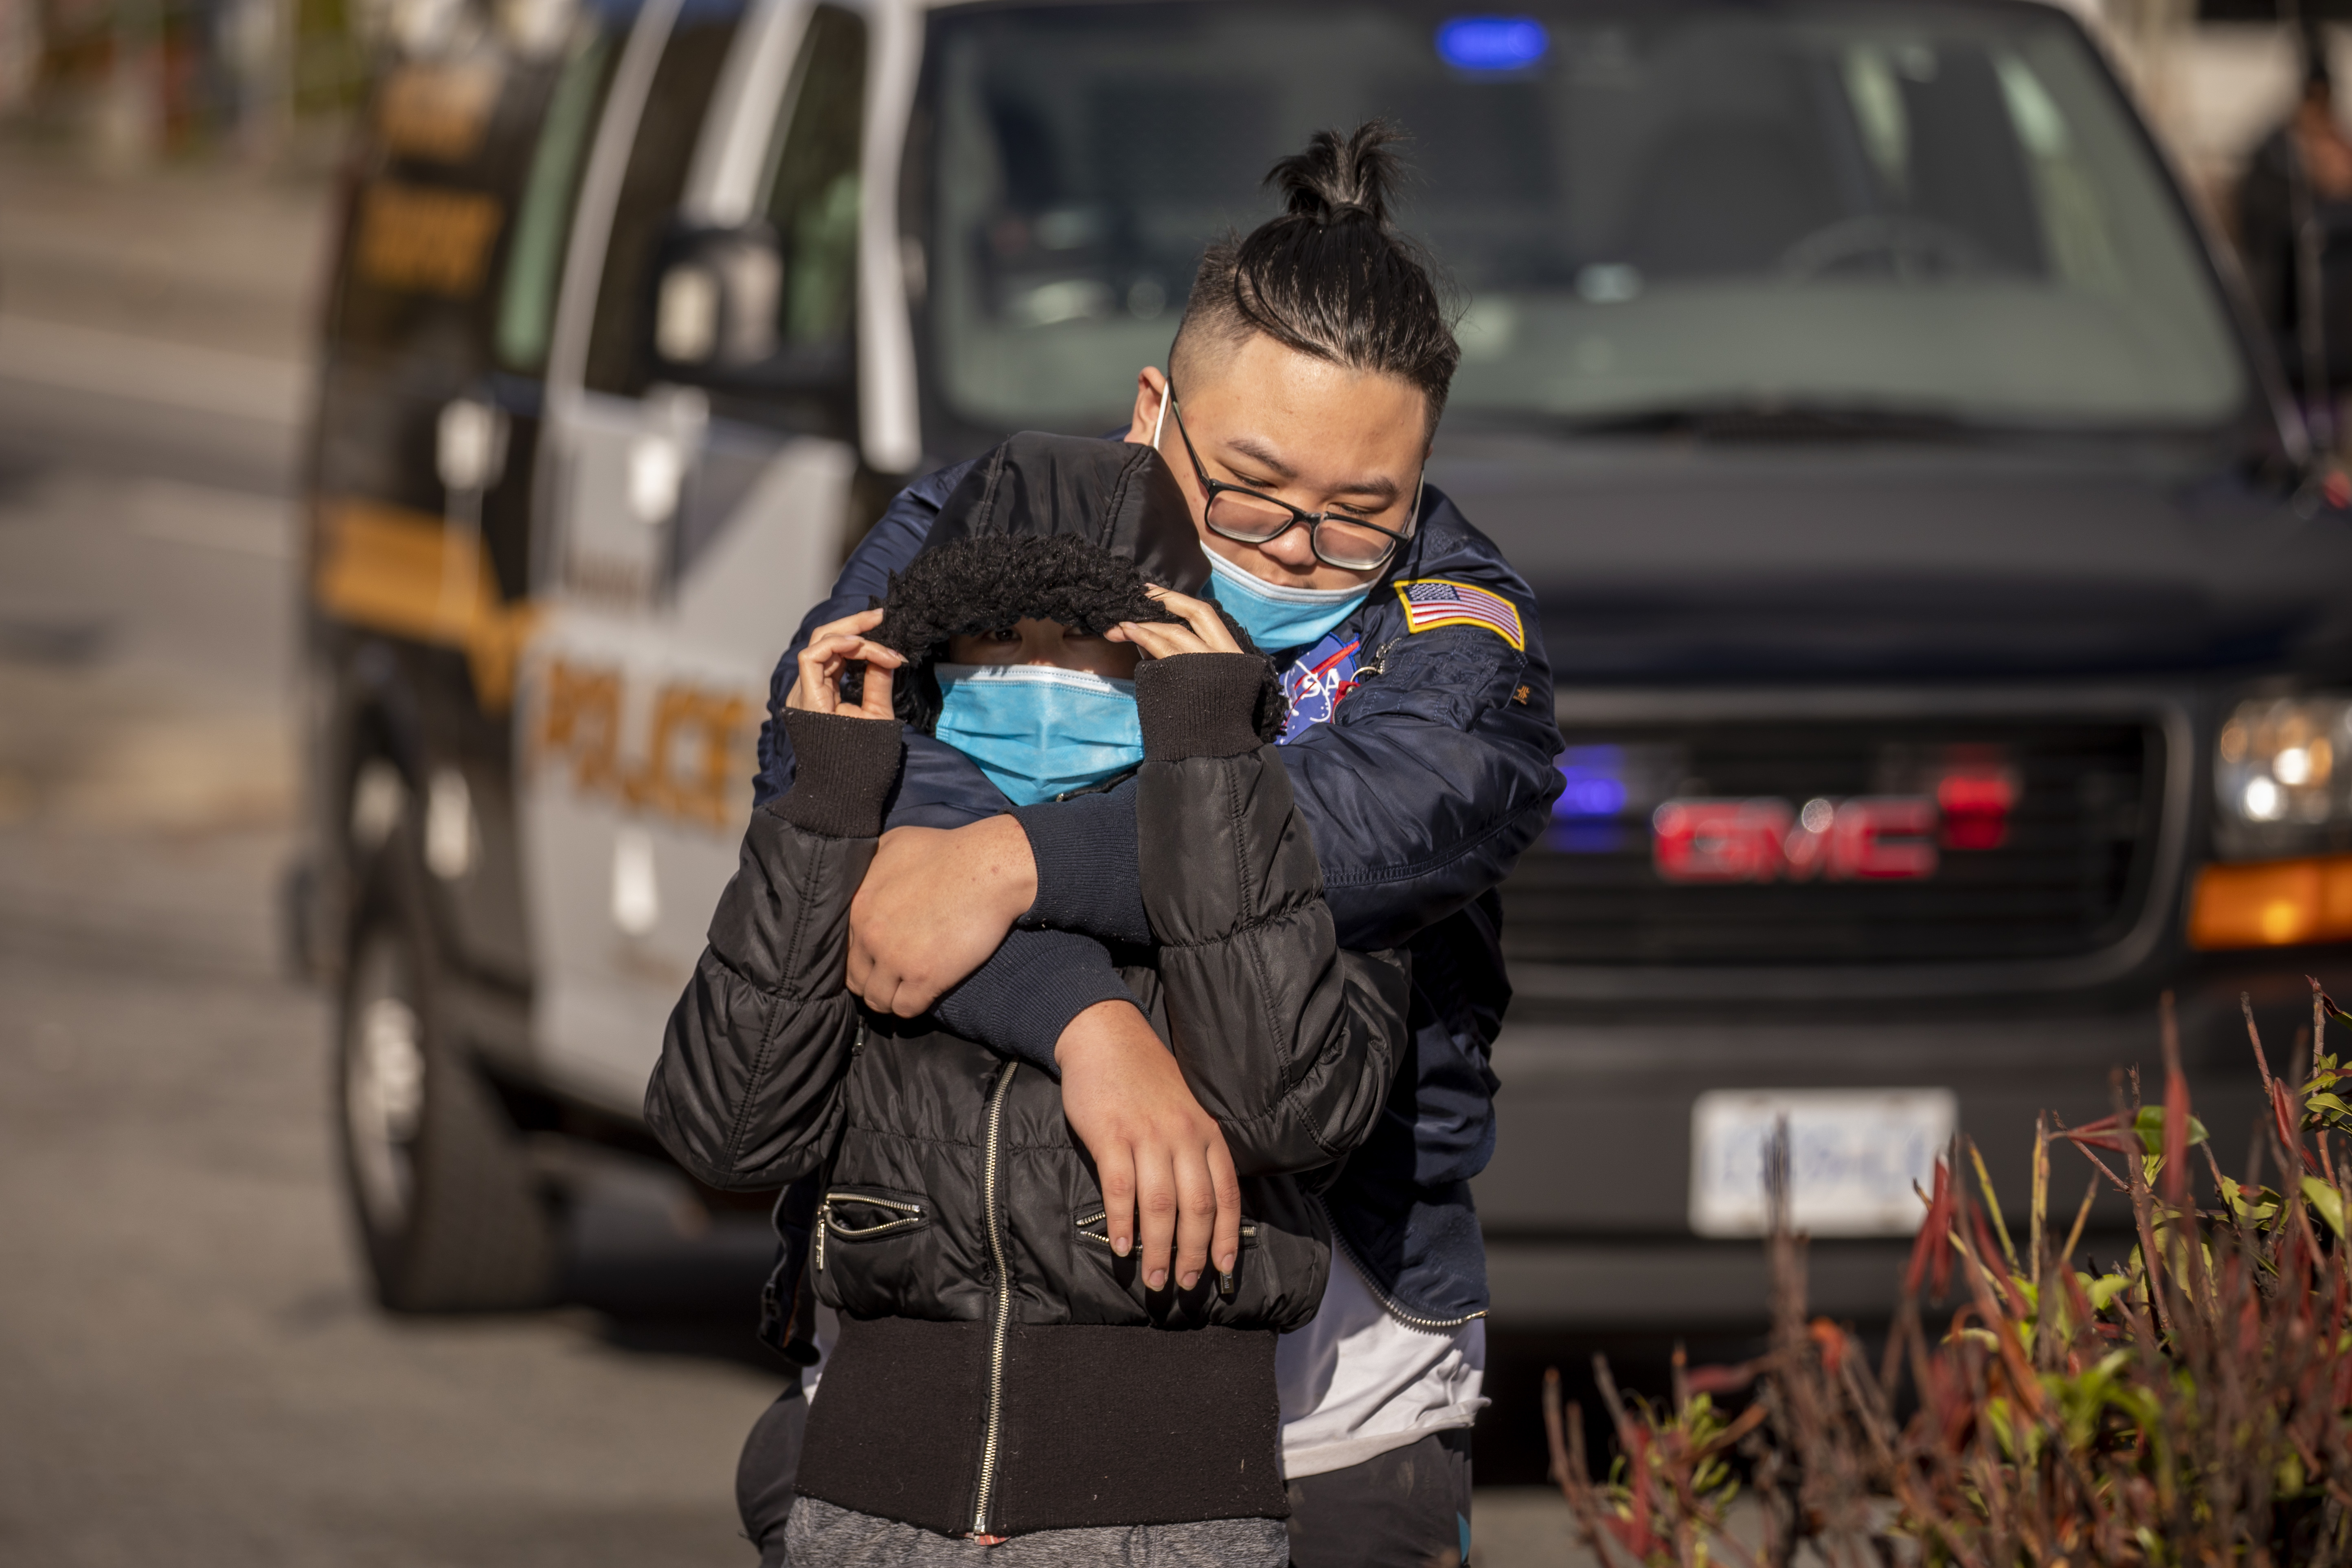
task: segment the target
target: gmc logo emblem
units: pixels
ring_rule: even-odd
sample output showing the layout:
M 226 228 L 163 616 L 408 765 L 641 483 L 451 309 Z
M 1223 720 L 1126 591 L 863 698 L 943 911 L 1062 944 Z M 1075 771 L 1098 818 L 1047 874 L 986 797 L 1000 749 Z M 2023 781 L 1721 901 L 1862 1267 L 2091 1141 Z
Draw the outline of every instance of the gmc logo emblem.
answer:
M 1679 799 L 1662 803 L 1653 815 L 1654 865 L 1661 879 L 1676 883 L 1767 883 L 1778 880 L 1911 880 L 1929 878 L 1937 870 L 1941 813 L 1935 798 L 1909 795 L 1859 797 L 1835 802 L 1819 797 L 1798 808 L 1782 799 Z

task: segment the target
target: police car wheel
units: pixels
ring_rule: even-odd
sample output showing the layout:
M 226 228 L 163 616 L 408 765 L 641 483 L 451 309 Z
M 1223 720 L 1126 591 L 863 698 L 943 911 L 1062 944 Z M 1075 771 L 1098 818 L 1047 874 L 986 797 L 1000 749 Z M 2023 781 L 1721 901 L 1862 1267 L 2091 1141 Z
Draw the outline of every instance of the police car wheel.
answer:
M 557 1215 L 530 1167 L 524 1145 L 488 1082 L 449 1038 L 435 1005 L 432 964 L 415 879 L 396 863 L 380 881 L 353 943 L 339 1032 L 335 1097 L 347 1189 L 378 1300 L 387 1309 L 408 1311 L 503 1310 L 542 1304 L 551 1294 L 557 1259 Z

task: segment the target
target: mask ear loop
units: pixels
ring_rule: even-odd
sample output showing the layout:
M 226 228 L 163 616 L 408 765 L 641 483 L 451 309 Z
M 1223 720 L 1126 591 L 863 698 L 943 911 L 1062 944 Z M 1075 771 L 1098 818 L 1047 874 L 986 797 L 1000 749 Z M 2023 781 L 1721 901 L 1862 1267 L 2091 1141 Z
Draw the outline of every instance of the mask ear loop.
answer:
M 1160 405 L 1150 445 L 1153 450 L 1158 451 L 1169 408 L 1173 397 L 1172 383 L 1163 383 Z

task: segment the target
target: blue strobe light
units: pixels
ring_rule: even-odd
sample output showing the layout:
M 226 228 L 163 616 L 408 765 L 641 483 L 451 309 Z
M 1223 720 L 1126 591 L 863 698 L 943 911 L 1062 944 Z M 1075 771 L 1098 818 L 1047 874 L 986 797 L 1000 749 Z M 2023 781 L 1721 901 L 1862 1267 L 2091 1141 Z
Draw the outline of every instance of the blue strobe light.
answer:
M 1623 775 L 1624 758 L 1621 746 L 1604 745 L 1570 746 L 1558 756 L 1555 764 L 1564 780 L 1564 790 L 1552 805 L 1552 816 L 1561 819 L 1612 818 L 1624 811 L 1628 795 Z
M 1538 62 L 1549 50 L 1549 33 L 1541 22 L 1528 16 L 1473 16 L 1454 18 L 1441 25 L 1436 33 L 1436 49 L 1442 60 L 1461 70 L 1486 72 L 1521 70 Z

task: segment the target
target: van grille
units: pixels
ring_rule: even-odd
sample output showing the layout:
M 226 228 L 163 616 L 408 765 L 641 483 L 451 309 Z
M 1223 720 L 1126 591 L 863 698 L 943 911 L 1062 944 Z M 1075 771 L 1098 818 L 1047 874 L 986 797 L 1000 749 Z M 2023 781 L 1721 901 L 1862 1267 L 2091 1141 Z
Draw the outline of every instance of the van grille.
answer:
M 1913 722 L 1781 721 L 1747 723 L 1702 722 L 1569 731 L 1560 765 L 1569 784 L 1548 830 L 1505 886 L 1504 948 L 1512 962 L 1595 966 L 1927 963 L 2058 958 L 2093 952 L 2123 938 L 2145 906 L 2158 836 L 2165 746 L 2162 730 L 2146 722 Z M 1890 875 L 1860 873 L 1791 839 L 1792 857 L 1677 856 L 1658 834 L 1692 819 L 1690 802 L 1728 822 L 1822 826 L 1853 801 L 1909 829 L 1908 861 Z

